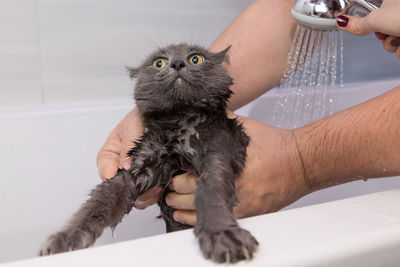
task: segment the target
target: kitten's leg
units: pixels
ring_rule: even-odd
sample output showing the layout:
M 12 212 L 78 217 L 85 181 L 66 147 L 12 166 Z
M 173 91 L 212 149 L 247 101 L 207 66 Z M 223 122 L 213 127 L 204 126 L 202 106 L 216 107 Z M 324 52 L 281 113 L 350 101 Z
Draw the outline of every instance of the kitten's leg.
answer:
M 230 160 L 225 155 L 213 153 L 208 155 L 202 162 L 203 167 L 195 194 L 195 203 L 197 211 L 197 222 L 195 228 L 195 234 L 199 239 L 200 247 L 205 257 L 210 258 L 218 262 L 236 262 L 243 259 L 250 259 L 259 244 L 254 237 L 247 231 L 239 227 L 237 222 L 233 213 L 233 207 L 236 201 L 234 189 L 234 175 Z
M 72 217 L 63 229 L 55 234 L 49 237 L 39 252 L 40 255 L 46 255 L 84 248 L 91 246 L 102 233 L 105 227 L 115 227 L 121 220 L 124 215 L 130 211 L 133 205 L 135 189 L 135 185 L 130 173 L 124 170 L 119 170 L 115 177 L 100 184 L 91 192 L 90 197 Z
M 74 214 L 69 222 L 63 230 L 49 237 L 43 246 L 39 254 L 44 255 L 78 249 L 85 248 L 93 244 L 103 231 L 105 227 L 110 227 L 114 228 L 121 220 L 124 215 L 130 211 L 136 198 L 147 190 L 157 185 L 163 185 L 167 183 L 165 179 L 171 179 L 171 175 L 178 167 L 175 159 L 168 158 L 165 149 L 156 142 L 151 140 L 148 135 L 144 135 L 141 141 L 132 151 L 132 164 L 129 171 L 123 170 L 119 170 L 118 174 L 113 178 L 106 181 L 99 185 L 92 191 L 90 199 Z

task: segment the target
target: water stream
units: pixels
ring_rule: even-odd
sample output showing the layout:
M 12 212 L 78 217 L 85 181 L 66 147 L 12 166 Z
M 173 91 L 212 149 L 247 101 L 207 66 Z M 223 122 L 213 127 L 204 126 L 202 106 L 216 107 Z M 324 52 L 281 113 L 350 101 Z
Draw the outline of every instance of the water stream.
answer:
M 343 32 L 337 30 L 323 31 L 314 30 L 298 25 L 291 44 L 288 56 L 286 69 L 280 85 L 276 92 L 279 94 L 279 100 L 274 109 L 272 119 L 274 125 L 284 128 L 295 128 L 316 120 L 333 113 L 333 103 L 334 101 L 330 95 L 330 89 L 343 85 Z

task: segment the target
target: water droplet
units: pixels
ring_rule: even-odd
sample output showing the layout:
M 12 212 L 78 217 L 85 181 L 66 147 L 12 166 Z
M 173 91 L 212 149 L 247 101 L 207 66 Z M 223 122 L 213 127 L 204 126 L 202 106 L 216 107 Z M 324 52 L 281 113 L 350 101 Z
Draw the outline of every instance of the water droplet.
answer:
M 334 113 L 334 99 L 331 95 L 329 90 L 334 87 L 343 86 L 343 33 L 336 30 L 328 31 L 320 31 L 314 30 L 298 25 L 292 41 L 288 57 L 286 70 L 279 88 L 279 98 L 278 103 L 274 108 L 272 117 L 274 125 L 284 128 L 291 128 L 304 125 L 328 115 Z

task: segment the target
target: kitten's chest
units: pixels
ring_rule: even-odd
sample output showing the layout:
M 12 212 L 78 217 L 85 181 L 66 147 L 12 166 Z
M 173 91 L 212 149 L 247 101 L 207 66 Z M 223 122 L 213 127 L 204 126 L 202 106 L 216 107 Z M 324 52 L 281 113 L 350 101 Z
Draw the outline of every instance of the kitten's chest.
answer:
M 207 122 L 207 118 L 204 116 L 189 116 L 176 121 L 176 124 L 172 127 L 165 127 L 163 131 L 166 136 L 166 141 L 165 145 L 169 151 L 177 153 L 183 156 L 192 157 L 198 151 L 199 145 L 200 140 L 203 135 L 204 124 Z
M 198 148 L 198 146 L 197 145 L 200 139 L 200 134 L 201 134 L 197 128 L 193 125 L 189 126 L 187 126 L 180 129 L 173 138 L 174 140 L 172 149 L 182 155 L 189 156 L 193 156 L 196 152 Z

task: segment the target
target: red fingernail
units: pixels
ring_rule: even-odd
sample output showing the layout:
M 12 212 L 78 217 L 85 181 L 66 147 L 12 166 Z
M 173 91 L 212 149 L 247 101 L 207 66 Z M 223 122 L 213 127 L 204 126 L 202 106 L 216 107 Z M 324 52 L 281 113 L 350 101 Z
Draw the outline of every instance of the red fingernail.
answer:
M 337 17 L 337 24 L 341 27 L 346 27 L 349 21 L 349 18 L 345 16 L 341 15 Z
M 399 47 L 400 45 L 400 40 L 396 39 L 393 39 L 391 42 L 391 46 L 395 47 Z

